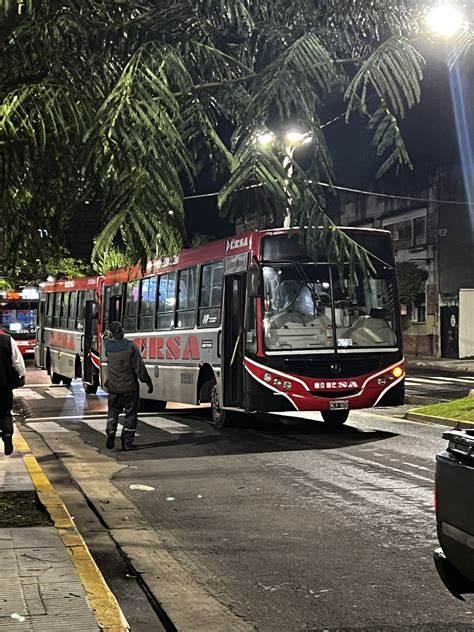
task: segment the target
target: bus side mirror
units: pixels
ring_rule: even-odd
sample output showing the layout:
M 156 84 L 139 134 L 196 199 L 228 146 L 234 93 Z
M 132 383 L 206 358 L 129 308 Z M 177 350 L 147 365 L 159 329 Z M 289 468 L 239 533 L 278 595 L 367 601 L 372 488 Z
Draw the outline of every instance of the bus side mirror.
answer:
M 259 298 L 261 295 L 261 276 L 260 272 L 257 268 L 253 268 L 247 271 L 247 290 L 249 298 Z

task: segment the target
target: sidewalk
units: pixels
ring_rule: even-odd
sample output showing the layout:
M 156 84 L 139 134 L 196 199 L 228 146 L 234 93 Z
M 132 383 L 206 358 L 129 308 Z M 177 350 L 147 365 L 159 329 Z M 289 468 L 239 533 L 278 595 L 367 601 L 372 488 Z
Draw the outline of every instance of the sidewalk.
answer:
M 420 368 L 432 370 L 452 371 L 459 373 L 465 373 L 474 375 L 474 359 L 463 359 L 465 360 L 441 358 L 443 359 L 431 358 L 427 358 L 407 356 L 405 360 L 408 368 Z
M 69 629 L 78 632 L 127 632 L 129 628 L 117 602 L 104 580 L 66 508 L 52 487 L 20 433 L 15 429 L 15 451 L 10 457 L 0 456 L 0 567 L 2 571 L 0 578 L 0 630 L 24 632 L 64 632 Z

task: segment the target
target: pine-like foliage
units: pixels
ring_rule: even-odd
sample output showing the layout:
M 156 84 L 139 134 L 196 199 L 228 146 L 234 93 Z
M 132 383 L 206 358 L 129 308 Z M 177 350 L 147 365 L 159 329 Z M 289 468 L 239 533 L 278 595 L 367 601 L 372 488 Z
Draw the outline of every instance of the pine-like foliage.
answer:
M 0 166 L 2 229 L 5 237 L 2 268 L 19 266 L 18 253 L 45 228 L 58 238 L 70 215 L 86 201 L 101 202 L 104 229 L 95 242 L 94 261 L 101 270 L 115 248 L 140 261 L 159 253 L 176 251 L 182 244 L 184 229 L 183 187 L 192 186 L 201 173 L 212 173 L 225 182 L 218 199 L 222 209 L 230 217 L 247 209 L 280 213 L 290 204 L 294 222 L 307 227 L 307 240 L 316 244 L 330 235 L 334 255 L 364 260 L 365 254 L 336 229 L 324 214 L 324 195 L 318 181 L 332 182 L 332 163 L 319 115 L 326 102 L 338 100 L 349 124 L 355 115 L 365 118 L 380 157 L 379 175 L 394 165 L 411 165 L 398 122 L 420 100 L 423 60 L 414 45 L 425 36 L 424 0 L 202 0 L 0 0 Z M 265 129 L 294 124 L 313 135 L 313 160 L 304 172 L 294 163 L 290 180 L 284 144 L 277 140 L 267 152 L 258 146 L 258 135 Z M 473 34 L 467 30 L 459 39 L 454 61 L 472 50 Z

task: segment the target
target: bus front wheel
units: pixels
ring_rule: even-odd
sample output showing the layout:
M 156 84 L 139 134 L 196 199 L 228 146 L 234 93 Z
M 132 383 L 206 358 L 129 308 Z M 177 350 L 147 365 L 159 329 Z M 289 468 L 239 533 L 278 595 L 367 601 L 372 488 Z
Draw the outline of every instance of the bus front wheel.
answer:
M 335 410 L 331 411 L 321 411 L 321 415 L 325 423 L 331 426 L 336 427 L 341 426 L 347 421 L 349 414 L 349 410 Z
M 87 383 L 83 383 L 83 387 L 86 394 L 96 394 L 98 387 L 96 384 Z
M 214 424 L 217 428 L 222 428 L 226 425 L 228 414 L 222 407 L 220 402 L 219 391 L 216 383 L 214 383 L 211 389 L 211 410 L 212 420 Z

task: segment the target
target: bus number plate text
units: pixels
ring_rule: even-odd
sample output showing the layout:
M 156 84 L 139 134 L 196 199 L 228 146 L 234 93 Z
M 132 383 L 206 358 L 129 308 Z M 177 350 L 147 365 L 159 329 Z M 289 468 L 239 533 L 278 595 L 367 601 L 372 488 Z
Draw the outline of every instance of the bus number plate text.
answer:
M 330 404 L 330 410 L 348 410 L 349 408 L 349 404 L 348 400 L 339 400 L 335 401 L 331 401 Z

